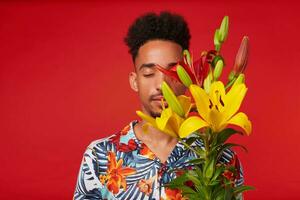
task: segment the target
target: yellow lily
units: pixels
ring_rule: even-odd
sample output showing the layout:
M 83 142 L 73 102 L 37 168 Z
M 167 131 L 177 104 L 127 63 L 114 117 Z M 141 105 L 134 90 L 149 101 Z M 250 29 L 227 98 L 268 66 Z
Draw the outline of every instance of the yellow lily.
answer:
M 185 132 L 182 134 L 179 133 L 179 129 L 186 119 L 189 113 L 192 106 L 191 99 L 191 98 L 184 95 L 179 95 L 181 96 L 176 97 L 178 101 L 184 112 L 184 117 L 181 117 L 171 109 L 171 107 L 166 108 L 163 106 L 163 109 L 161 113 L 161 116 L 159 117 L 154 118 L 140 111 L 136 111 L 137 115 L 147 122 L 144 127 L 144 131 L 146 131 L 149 125 L 150 125 L 161 131 L 166 133 L 173 137 L 178 137 L 182 138 L 187 137 L 189 133 Z
M 196 116 L 190 117 L 186 120 L 182 124 L 179 131 L 179 135 L 187 135 L 201 128 L 209 127 L 215 132 L 219 132 L 225 128 L 230 124 L 235 125 L 240 127 L 249 135 L 252 129 L 252 125 L 245 113 L 241 112 L 236 113 L 240 107 L 241 104 L 246 93 L 247 89 L 244 83 L 238 83 L 234 84 L 228 93 L 226 94 L 224 86 L 221 81 L 216 81 L 218 82 L 213 82 L 210 88 L 209 94 L 206 93 L 204 89 L 203 89 L 197 85 L 192 84 L 189 88 L 192 95 L 195 101 L 198 112 L 200 117 Z

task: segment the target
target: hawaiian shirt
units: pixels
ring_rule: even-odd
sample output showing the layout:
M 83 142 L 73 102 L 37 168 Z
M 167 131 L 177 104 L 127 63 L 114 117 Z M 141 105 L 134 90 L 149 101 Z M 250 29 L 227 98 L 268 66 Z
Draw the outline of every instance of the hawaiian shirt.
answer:
M 163 164 L 160 160 L 142 141 L 137 138 L 134 132 L 134 125 L 139 122 L 136 119 L 120 131 L 106 138 L 94 141 L 88 146 L 83 156 L 76 187 L 74 195 L 74 199 L 105 199 L 112 200 L 116 199 L 125 200 L 168 200 L 175 199 L 177 200 L 184 199 L 179 190 L 170 189 L 162 186 L 178 176 L 176 169 L 187 169 L 191 167 L 188 161 L 196 157 L 193 151 L 188 149 L 179 141 L 174 148 L 167 160 Z M 225 163 L 229 163 L 236 157 L 233 151 L 229 150 L 224 153 L 219 162 Z M 240 166 L 239 175 L 235 182 L 236 185 L 242 185 L 244 181 L 242 169 Z M 196 145 L 202 146 L 201 142 Z

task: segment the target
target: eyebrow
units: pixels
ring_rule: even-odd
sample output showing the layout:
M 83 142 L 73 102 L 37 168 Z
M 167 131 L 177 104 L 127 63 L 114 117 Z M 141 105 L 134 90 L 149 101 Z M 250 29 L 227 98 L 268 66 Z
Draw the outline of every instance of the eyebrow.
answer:
M 144 68 L 152 68 L 156 66 L 156 64 L 154 63 L 146 63 L 142 64 L 139 68 L 139 71 L 143 69 Z M 177 62 L 173 62 L 168 64 L 167 69 L 168 69 L 177 64 Z

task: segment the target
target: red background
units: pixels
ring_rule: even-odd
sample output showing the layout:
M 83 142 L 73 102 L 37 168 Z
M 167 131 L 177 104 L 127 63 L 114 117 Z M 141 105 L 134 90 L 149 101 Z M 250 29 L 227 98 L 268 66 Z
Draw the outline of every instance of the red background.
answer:
M 196 2 L 167 1 L 162 4 L 158 1 L 101 3 L 94 1 L 57 2 L 51 1 L 40 3 L 34 1 L 24 2 L 20 1 L 12 2 L 0 2 L 0 100 L 1 156 L 0 197 L 16 199 L 71 199 L 74 189 L 83 152 L 88 144 L 93 140 L 110 135 L 124 126 L 130 121 L 136 118 L 135 111 L 140 107 L 136 94 L 129 88 L 128 75 L 132 67 L 131 59 L 123 42 L 129 24 L 139 15 L 148 11 L 160 11 L 165 9 L 182 14 L 188 22 L 192 33 L 191 48 L 197 58 L 201 51 L 213 48 L 212 40 L 214 31 L 225 14 L 230 16 L 230 28 L 228 40 L 223 47 L 223 53 L 227 61 L 227 65 L 231 66 L 243 35 L 249 35 L 251 48 L 248 68 L 246 73 L 249 90 L 242 108 L 249 116 L 254 126 L 252 135 L 248 137 L 236 136 L 233 140 L 247 146 L 249 154 L 238 150 L 244 167 L 246 184 L 255 186 L 256 190 L 245 194 L 246 199 L 300 199 L 298 190 L 300 184 L 299 137 L 297 126 L 300 112 L 299 97 L 299 33 L 300 17 L 298 4 L 286 1 L 282 3 L 272 1 L 256 3 L 210 1 Z

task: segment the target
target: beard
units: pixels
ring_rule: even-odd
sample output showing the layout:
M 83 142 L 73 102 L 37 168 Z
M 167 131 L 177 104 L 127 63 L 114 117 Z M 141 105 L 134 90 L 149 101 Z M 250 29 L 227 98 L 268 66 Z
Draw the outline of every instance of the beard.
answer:
M 161 111 L 162 113 L 163 108 L 161 104 L 157 105 L 157 104 L 153 106 L 152 103 L 152 102 L 157 101 L 157 96 L 162 96 L 162 93 L 157 93 L 159 94 L 152 95 L 150 96 L 149 101 L 149 105 L 150 105 L 147 110 L 150 116 L 154 118 L 162 116 L 161 115 Z M 164 107 L 166 108 L 169 106 L 167 105 Z
M 161 112 L 150 111 L 149 114 L 150 112 L 150 116 L 154 118 L 159 117 L 161 116 Z

